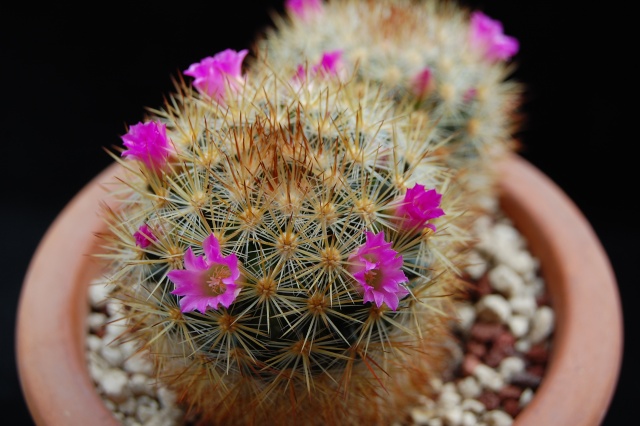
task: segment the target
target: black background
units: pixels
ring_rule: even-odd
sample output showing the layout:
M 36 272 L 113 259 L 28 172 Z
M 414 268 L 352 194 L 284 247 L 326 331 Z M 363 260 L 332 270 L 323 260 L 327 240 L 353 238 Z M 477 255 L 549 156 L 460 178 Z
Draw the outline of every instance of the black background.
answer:
M 0 10 L 0 201 L 0 222 L 2 274 L 0 297 L 1 309 L 0 410 L 14 416 L 11 425 L 32 425 L 21 393 L 15 365 L 15 318 L 22 281 L 34 249 L 55 217 L 78 190 L 112 161 L 102 148 L 120 144 L 126 125 L 142 121 L 145 107 L 158 107 L 173 88 L 171 81 L 191 64 L 228 47 L 238 50 L 251 47 L 253 41 L 270 22 L 270 11 L 283 11 L 280 1 L 249 2 L 240 0 L 223 5 L 211 1 L 207 7 L 189 3 L 148 4 L 135 8 L 95 3 L 90 11 L 82 7 L 64 11 L 61 7 L 27 5 L 29 10 Z M 479 9 L 504 23 L 505 33 L 519 38 L 521 45 L 515 77 L 528 86 L 524 111 L 528 119 L 519 135 L 525 147 L 521 154 L 555 181 L 577 205 L 594 228 L 609 257 L 618 280 L 625 323 L 625 350 L 619 383 L 604 425 L 624 425 L 637 416 L 639 351 L 634 345 L 638 278 L 632 269 L 640 233 L 633 205 L 638 197 L 637 158 L 632 152 L 638 141 L 638 120 L 629 113 L 638 111 L 637 73 L 630 62 L 638 48 L 631 48 L 629 35 L 622 34 L 631 12 L 614 2 L 598 3 L 597 9 L 584 2 L 494 1 L 468 1 L 460 4 Z

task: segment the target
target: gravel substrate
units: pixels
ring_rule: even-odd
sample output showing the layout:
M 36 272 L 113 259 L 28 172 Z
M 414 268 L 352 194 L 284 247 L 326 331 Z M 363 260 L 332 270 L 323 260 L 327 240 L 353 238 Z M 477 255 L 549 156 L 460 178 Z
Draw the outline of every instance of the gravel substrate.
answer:
M 508 426 L 533 397 L 543 377 L 554 331 L 554 311 L 548 304 L 544 283 L 538 272 L 538 261 L 529 253 L 525 240 L 508 220 L 497 215 L 484 217 L 476 223 L 476 234 L 480 242 L 473 251 L 474 265 L 465 270 L 465 278 L 476 285 L 466 299 L 458 301 L 460 321 L 453 327 L 459 343 L 452 348 L 452 369 L 434 383 L 439 392 L 437 399 L 423 398 L 421 405 L 398 415 L 398 425 L 459 426 Z M 96 282 L 89 291 L 91 311 L 88 317 L 87 356 L 90 373 L 106 405 L 124 425 L 170 426 L 183 425 L 186 421 L 173 393 L 166 388 L 154 386 L 150 362 L 143 353 L 136 353 L 135 344 L 109 345 L 125 329 L 117 320 L 121 306 L 107 298 L 109 287 Z

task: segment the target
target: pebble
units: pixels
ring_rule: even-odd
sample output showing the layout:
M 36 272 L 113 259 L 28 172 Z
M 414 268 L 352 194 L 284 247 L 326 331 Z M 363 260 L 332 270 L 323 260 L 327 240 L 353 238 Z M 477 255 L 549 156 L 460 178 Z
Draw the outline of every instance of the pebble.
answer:
M 460 380 L 457 384 L 458 391 L 463 398 L 474 398 L 480 395 L 482 388 L 475 378 L 472 376 L 468 376 Z
M 473 280 L 477 280 L 485 274 L 487 270 L 487 262 L 480 253 L 476 250 L 472 250 L 469 255 L 468 258 L 469 265 L 465 267 L 465 271 Z
M 519 405 L 521 408 L 526 406 L 532 399 L 534 395 L 534 391 L 530 388 L 526 388 L 521 395 L 519 401 Z
M 412 419 L 415 425 L 427 425 L 430 419 L 433 418 L 434 413 L 433 410 L 421 407 L 417 407 L 412 409 L 410 413 Z
M 500 294 L 490 294 L 482 297 L 477 304 L 476 307 L 479 319 L 489 322 L 493 322 L 502 324 L 507 322 L 511 315 L 512 309 L 508 301 Z
M 94 334 L 89 334 L 86 339 L 86 345 L 89 352 L 98 352 L 103 345 L 103 340 L 98 336 Z
M 501 375 L 494 369 L 484 364 L 478 364 L 474 369 L 473 373 L 482 387 L 494 391 L 498 391 L 504 385 L 504 381 Z
M 462 405 L 461 403 L 462 408 L 468 412 L 471 412 L 477 414 L 481 414 L 486 411 L 486 407 L 482 402 L 477 399 L 469 398 L 463 400 Z
M 509 300 L 510 308 L 511 306 L 512 313 L 521 315 L 527 318 L 532 318 L 535 313 L 537 309 L 537 304 L 535 296 L 531 294 L 521 294 L 514 297 Z
M 508 298 L 520 294 L 524 291 L 525 283 L 523 278 L 518 273 L 508 266 L 504 264 L 499 264 L 489 272 L 489 279 L 493 289 L 502 294 Z
M 115 286 L 106 283 L 103 281 L 97 280 L 89 286 L 88 291 L 89 302 L 92 307 L 101 307 L 105 305 L 109 294 Z
M 516 374 L 521 373 L 525 370 L 525 363 L 524 359 L 518 356 L 511 356 L 503 359 L 498 366 L 498 370 L 500 374 L 506 382 L 510 382 L 512 377 Z
M 507 322 L 509 328 L 514 337 L 519 338 L 525 336 L 529 332 L 530 322 L 526 316 L 516 314 L 511 316 Z
M 462 303 L 457 307 L 457 312 L 459 320 L 459 327 L 464 333 L 468 333 L 475 321 L 476 320 L 477 312 L 476 308 L 472 305 L 468 303 Z
M 153 366 L 152 362 L 148 359 L 148 355 L 143 352 L 135 353 L 124 361 L 123 366 L 124 370 L 129 373 L 133 374 L 138 373 L 149 376 L 153 375 Z
M 475 414 L 471 412 L 467 411 L 462 412 L 462 416 L 460 424 L 462 426 L 475 426 L 477 423 L 477 418 Z
M 494 410 L 498 408 L 500 404 L 500 399 L 498 395 L 494 392 L 489 390 L 485 390 L 477 399 L 485 406 L 486 410 Z
M 129 386 L 134 395 L 149 395 L 152 388 L 152 379 L 148 376 L 144 374 L 139 373 L 135 373 L 130 375 L 129 382 Z
M 144 423 L 158 413 L 159 405 L 157 400 L 147 396 L 142 396 L 137 400 L 138 404 L 136 412 L 136 416 L 138 420 Z
M 447 425 L 456 426 L 462 424 L 463 414 L 464 414 L 462 408 L 457 405 L 453 405 L 455 406 L 450 407 L 445 411 L 443 415 L 443 419 Z
M 128 384 L 128 375 L 122 370 L 118 368 L 111 368 L 105 371 L 101 381 L 100 386 L 105 395 L 113 401 L 116 402 L 121 402 L 126 400 L 128 396 L 127 394 Z
M 500 324 L 484 322 L 476 322 L 471 329 L 471 338 L 475 340 L 480 342 L 487 343 L 491 341 L 501 333 L 502 327 Z
M 544 282 L 538 274 L 539 263 L 526 249 L 526 242 L 509 221 L 504 218 L 493 224 L 493 218 L 485 217 L 476 222 L 476 233 L 481 240 L 471 253 L 469 266 L 465 268 L 466 279 L 476 287 L 469 292 L 467 299 L 458 302 L 458 319 L 453 329 L 459 336 L 460 344 L 450 350 L 456 361 L 451 363 L 455 371 L 445 375 L 448 379 L 433 378 L 430 383 L 437 394 L 432 398 L 421 396 L 419 405 L 410 409 L 408 414 L 414 425 L 439 426 L 510 426 L 532 399 L 543 378 L 555 326 L 555 315 L 546 295 Z M 156 384 L 152 374 L 152 364 L 144 352 L 137 352 L 138 347 L 133 344 L 108 344 L 127 330 L 122 322 L 116 320 L 125 314 L 115 301 L 106 300 L 111 287 L 103 282 L 97 282 L 89 288 L 89 301 L 92 310 L 87 319 L 87 363 L 90 374 L 107 407 L 124 426 L 177 426 L 185 424 L 184 412 L 178 404 L 175 392 Z M 400 421 L 395 426 L 408 426 Z
M 509 426 L 513 424 L 513 419 L 510 415 L 505 412 L 501 410 L 492 410 L 485 414 L 485 419 L 488 425 L 493 426 Z
M 91 312 L 88 316 L 88 327 L 92 333 L 97 333 L 99 329 L 103 327 L 107 320 L 107 316 L 101 312 Z
M 108 362 L 111 367 L 119 367 L 123 364 L 124 357 L 119 347 L 114 343 L 110 343 L 103 345 L 100 351 L 100 356 Z
M 517 417 L 521 410 L 519 400 L 510 398 L 507 398 L 502 401 L 502 406 L 503 410 L 513 418 Z
M 554 328 L 554 311 L 548 306 L 540 306 L 535 312 L 532 319 L 531 328 L 528 337 L 532 344 L 536 344 L 546 339 L 550 335 Z
M 455 383 L 450 382 L 445 384 L 438 400 L 440 406 L 445 408 L 450 409 L 459 405 L 462 399 L 460 395 L 457 391 Z
M 532 278 L 539 266 L 539 262 L 534 258 L 531 255 L 528 251 L 522 250 L 508 254 L 501 254 L 501 255 L 499 260 L 503 262 L 502 264 L 509 267 L 526 279 L 528 278 Z

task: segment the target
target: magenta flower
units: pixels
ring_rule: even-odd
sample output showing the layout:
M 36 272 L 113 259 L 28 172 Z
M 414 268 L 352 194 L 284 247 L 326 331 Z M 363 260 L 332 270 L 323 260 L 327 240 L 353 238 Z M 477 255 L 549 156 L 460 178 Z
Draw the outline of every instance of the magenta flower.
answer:
M 180 296 L 185 296 L 179 302 L 182 313 L 197 310 L 203 313 L 210 307 L 217 310 L 220 304 L 226 308 L 231 305 L 241 291 L 241 287 L 236 282 L 240 275 L 237 257 L 233 253 L 224 257 L 221 252 L 219 242 L 215 236 L 212 234 L 203 241 L 204 256 L 195 256 L 191 248 L 186 251 L 184 258 L 185 270 L 172 270 L 167 275 L 169 279 L 175 283 L 177 287 L 170 293 Z
M 323 9 L 322 0 L 285 0 L 285 8 L 292 13 L 297 16 L 301 19 L 305 21 L 321 13 Z
M 298 66 L 294 79 L 295 80 L 299 82 L 304 82 L 306 78 L 306 67 L 303 65 L 298 65 Z
M 323 55 L 319 63 L 312 68 L 312 72 L 315 73 L 319 72 L 327 76 L 338 75 L 339 70 L 342 66 L 342 50 L 333 50 L 335 51 L 325 52 Z
M 427 227 L 435 231 L 436 226 L 426 221 L 443 216 L 446 213 L 439 207 L 441 201 L 442 195 L 437 193 L 435 189 L 426 190 L 423 185 L 417 184 L 412 188 L 408 189 L 403 200 L 396 208 L 395 214 L 401 221 L 401 226 L 406 229 L 411 229 Z
M 428 67 L 426 67 L 418 73 L 413 79 L 413 91 L 415 96 L 420 99 L 424 98 L 428 94 L 431 89 L 433 85 L 433 75 L 432 70 Z
M 342 50 L 333 50 L 335 51 L 325 52 L 319 62 L 312 67 L 310 74 L 314 76 L 319 73 L 322 77 L 334 76 L 338 76 L 342 68 L 343 63 L 342 60 Z M 295 77 L 299 81 L 304 81 L 306 77 L 306 67 L 299 64 Z
M 166 134 L 166 125 L 151 121 L 144 123 L 139 123 L 130 127 L 128 133 L 122 136 L 123 143 L 128 149 L 122 152 L 122 157 L 131 157 L 145 164 L 148 169 L 158 171 L 166 165 L 168 158 L 173 151 L 172 147 Z
M 232 89 L 237 90 L 238 84 L 242 79 L 242 63 L 248 52 L 247 48 L 238 52 L 231 49 L 227 49 L 211 57 L 204 58 L 201 62 L 192 64 L 183 74 L 194 77 L 194 85 L 199 92 L 207 95 L 219 102 L 223 102 L 226 91 L 227 83 Z
M 139 228 L 133 235 L 135 240 L 136 245 L 142 248 L 148 247 L 153 241 L 157 241 L 156 237 L 153 233 L 151 229 L 147 224 L 142 224 Z
M 490 60 L 507 60 L 517 53 L 519 49 L 519 43 L 517 39 L 503 34 L 503 28 L 500 22 L 492 19 L 480 11 L 474 11 L 471 16 L 471 42 L 473 46 L 483 49 L 486 58 Z
M 402 270 L 403 257 L 390 247 L 393 243 L 384 241 L 384 230 L 376 234 L 366 231 L 366 241 L 364 245 L 360 246 L 356 252 L 350 255 L 348 259 L 351 263 L 349 269 L 353 276 L 360 285 L 363 296 L 363 302 L 373 302 L 380 308 L 384 302 L 391 310 L 396 310 L 400 300 L 410 293 L 401 283 L 409 281 Z

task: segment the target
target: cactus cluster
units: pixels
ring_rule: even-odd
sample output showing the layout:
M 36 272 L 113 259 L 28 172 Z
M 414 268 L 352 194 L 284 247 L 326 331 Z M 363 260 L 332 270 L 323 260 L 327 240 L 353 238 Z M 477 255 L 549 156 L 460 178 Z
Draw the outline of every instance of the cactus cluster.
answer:
M 507 145 L 515 89 L 505 78 L 505 62 L 474 53 L 469 41 L 469 14 L 461 8 L 438 9 L 438 2 L 306 1 L 288 1 L 288 13 L 256 47 L 247 66 L 242 65 L 249 51 L 227 50 L 189 66 L 162 108 L 150 109 L 144 121 L 129 127 L 122 137 L 123 147 L 110 151 L 122 170 L 111 191 L 117 204 L 102 211 L 109 230 L 102 235 L 107 281 L 115 287 L 112 296 L 122 304 L 127 331 L 122 340 L 134 339 L 153 358 L 157 380 L 174 389 L 191 416 L 204 424 L 390 424 L 402 410 L 430 391 L 429 380 L 445 369 L 453 298 L 460 290 L 459 273 L 472 240 L 469 230 L 478 194 L 493 191 L 489 182 L 479 190 L 463 178 L 487 162 L 483 153 Z M 417 71 L 420 89 L 413 91 L 409 77 Z

